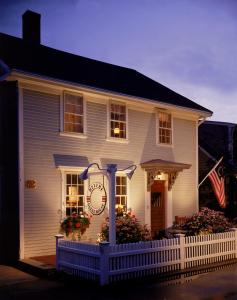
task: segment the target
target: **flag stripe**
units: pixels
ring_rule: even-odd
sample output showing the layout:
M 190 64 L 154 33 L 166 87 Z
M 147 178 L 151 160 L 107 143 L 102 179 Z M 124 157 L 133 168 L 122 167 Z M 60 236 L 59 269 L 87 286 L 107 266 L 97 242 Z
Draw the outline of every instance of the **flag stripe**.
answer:
M 220 178 L 215 169 L 209 174 L 209 177 L 212 184 L 213 189 L 216 197 L 218 201 L 220 206 L 223 208 L 225 208 L 226 205 L 225 196 L 224 178 L 222 177 Z

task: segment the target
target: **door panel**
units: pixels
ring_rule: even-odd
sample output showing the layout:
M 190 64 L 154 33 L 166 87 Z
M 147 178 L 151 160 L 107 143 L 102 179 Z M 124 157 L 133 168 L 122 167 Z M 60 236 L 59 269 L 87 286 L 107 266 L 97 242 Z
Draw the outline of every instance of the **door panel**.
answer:
M 156 232 L 157 232 L 163 229 L 165 229 L 165 201 L 164 197 L 165 187 L 165 181 L 157 180 L 152 184 L 151 189 L 151 206 L 150 204 L 151 210 L 151 232 L 153 237 Z

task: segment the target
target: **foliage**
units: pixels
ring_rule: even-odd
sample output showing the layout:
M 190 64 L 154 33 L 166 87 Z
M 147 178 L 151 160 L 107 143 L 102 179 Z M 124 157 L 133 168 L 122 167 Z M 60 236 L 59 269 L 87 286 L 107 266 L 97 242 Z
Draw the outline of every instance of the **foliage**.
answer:
M 151 235 L 149 230 L 146 225 L 141 225 L 135 216 L 135 215 L 130 212 L 126 213 L 125 211 L 122 216 L 120 214 L 116 216 L 116 242 L 119 244 L 128 243 L 132 243 L 142 241 L 146 241 L 151 240 Z M 106 219 L 102 226 L 102 230 L 100 235 L 99 236 L 99 241 L 108 241 L 109 239 L 109 218 L 106 218 Z
M 219 211 L 215 211 L 205 207 L 200 210 L 200 211 L 189 218 L 181 225 L 174 224 L 173 228 L 178 229 L 185 230 L 187 236 L 188 235 L 199 235 L 215 233 L 224 232 L 229 230 L 232 226 L 230 222 L 229 222 L 227 218 L 225 218 L 224 213 L 223 213 Z
M 60 232 L 65 233 L 67 237 L 71 237 L 73 241 L 74 240 L 79 239 L 79 241 L 81 237 L 85 232 L 88 227 L 89 227 L 90 223 L 91 216 L 90 216 L 85 212 L 80 212 L 80 214 L 78 214 L 75 212 L 68 216 L 62 221 L 62 222 L 60 226 Z

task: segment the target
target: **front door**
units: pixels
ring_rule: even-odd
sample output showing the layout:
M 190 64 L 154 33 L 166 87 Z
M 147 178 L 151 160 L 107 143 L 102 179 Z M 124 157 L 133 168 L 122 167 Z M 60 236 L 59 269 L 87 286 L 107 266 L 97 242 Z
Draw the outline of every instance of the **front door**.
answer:
M 160 230 L 165 229 L 165 203 L 164 199 L 165 185 L 165 181 L 161 180 L 155 180 L 151 187 L 151 232 L 152 236 L 153 236 L 160 231 Z

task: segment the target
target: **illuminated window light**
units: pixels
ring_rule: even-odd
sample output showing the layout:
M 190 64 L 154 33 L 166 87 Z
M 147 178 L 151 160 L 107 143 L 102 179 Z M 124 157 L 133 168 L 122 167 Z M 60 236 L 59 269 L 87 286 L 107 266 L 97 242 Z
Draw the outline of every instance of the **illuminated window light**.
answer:
M 120 129 L 116 127 L 115 129 L 114 127 L 114 134 L 119 134 L 120 133 Z

